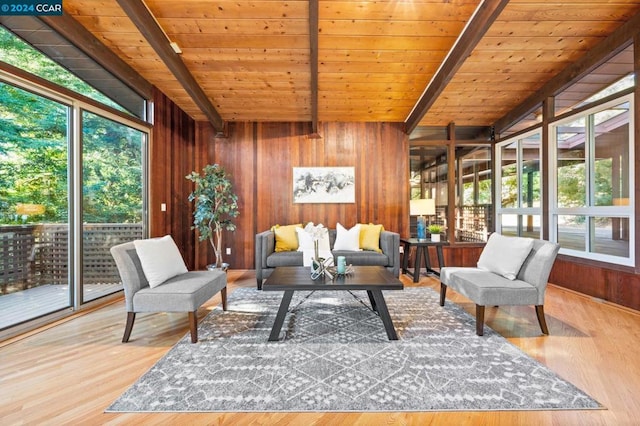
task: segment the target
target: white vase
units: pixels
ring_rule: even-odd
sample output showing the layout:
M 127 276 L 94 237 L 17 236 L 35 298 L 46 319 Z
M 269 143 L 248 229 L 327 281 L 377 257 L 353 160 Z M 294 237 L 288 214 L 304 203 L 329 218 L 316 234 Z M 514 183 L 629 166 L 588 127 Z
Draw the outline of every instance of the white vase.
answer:
M 431 241 L 434 242 L 439 242 L 441 241 L 440 234 L 431 234 Z

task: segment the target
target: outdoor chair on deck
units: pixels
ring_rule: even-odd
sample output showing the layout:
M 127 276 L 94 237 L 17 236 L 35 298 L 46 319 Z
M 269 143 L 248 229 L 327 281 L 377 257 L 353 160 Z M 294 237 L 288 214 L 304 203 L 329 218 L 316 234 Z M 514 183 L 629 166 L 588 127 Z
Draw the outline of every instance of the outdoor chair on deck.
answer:
M 442 267 L 440 278 L 441 284 L 440 305 L 444 306 L 447 286 L 470 299 L 476 304 L 476 335 L 483 336 L 485 306 L 520 305 L 534 305 L 541 329 L 544 334 L 549 334 L 543 307 L 547 281 L 559 249 L 559 245 L 547 241 L 516 237 L 507 237 L 493 233 L 482 252 L 477 267 Z
M 227 280 L 226 273 L 219 271 L 187 271 L 181 256 L 171 236 L 161 238 L 129 242 L 112 247 L 111 252 L 117 266 L 124 288 L 127 316 L 127 321 L 122 342 L 126 343 L 129 339 L 137 312 L 188 312 L 192 344 L 197 342 L 197 309 L 217 293 L 221 292 L 223 310 L 227 310 Z

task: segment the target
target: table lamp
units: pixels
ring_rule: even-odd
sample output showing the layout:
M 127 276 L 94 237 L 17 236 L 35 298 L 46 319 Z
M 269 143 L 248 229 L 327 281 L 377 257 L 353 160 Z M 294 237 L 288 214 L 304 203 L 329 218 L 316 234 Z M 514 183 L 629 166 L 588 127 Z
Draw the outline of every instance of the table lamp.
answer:
M 436 214 L 435 205 L 435 199 L 416 199 L 414 200 L 410 200 L 410 216 L 417 216 L 417 236 L 418 240 L 426 240 L 426 221 L 425 216 L 431 216 Z

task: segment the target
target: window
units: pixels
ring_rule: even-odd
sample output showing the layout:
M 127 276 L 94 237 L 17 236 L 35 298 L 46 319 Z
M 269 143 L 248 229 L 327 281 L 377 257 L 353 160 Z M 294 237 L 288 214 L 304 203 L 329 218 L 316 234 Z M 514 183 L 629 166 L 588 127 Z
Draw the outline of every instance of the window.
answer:
M 500 166 L 497 171 L 496 190 L 496 199 L 500 201 L 496 207 L 497 223 L 496 230 L 502 234 L 514 236 L 523 236 L 537 238 L 541 238 L 541 175 L 541 134 L 539 129 L 521 136 L 497 144 L 496 159 Z
M 632 194 L 634 178 L 629 158 L 633 158 L 633 130 L 629 120 L 633 115 L 632 96 L 626 96 L 556 122 L 550 126 L 554 157 L 551 162 L 550 185 L 552 192 L 550 214 L 551 225 L 550 236 L 561 244 L 561 253 L 632 266 L 634 265 L 634 234 L 633 227 L 634 219 Z
M 456 217 L 456 241 L 475 242 L 487 241 L 492 225 L 491 217 L 492 203 L 491 181 L 492 177 L 491 156 L 491 148 L 483 146 L 465 147 L 456 150 L 456 162 L 459 175 L 457 180 L 458 186 L 458 195 Z

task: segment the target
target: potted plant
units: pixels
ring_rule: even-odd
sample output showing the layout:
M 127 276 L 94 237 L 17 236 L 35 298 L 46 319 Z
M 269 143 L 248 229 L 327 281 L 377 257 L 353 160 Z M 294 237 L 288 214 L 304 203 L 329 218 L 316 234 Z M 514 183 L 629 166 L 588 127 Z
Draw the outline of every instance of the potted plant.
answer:
M 440 234 L 444 228 L 440 225 L 436 224 L 431 224 L 428 226 L 428 230 L 431 235 L 431 241 L 434 242 L 440 242 Z
M 185 178 L 195 183 L 195 188 L 188 198 L 190 202 L 195 201 L 193 216 L 193 224 L 192 229 L 199 231 L 199 241 L 209 240 L 215 255 L 215 266 L 209 266 L 225 270 L 229 266 L 223 262 L 222 253 L 222 230 L 234 231 L 236 227 L 230 219 L 238 216 L 237 196 L 233 191 L 232 184 L 224 169 L 218 164 L 204 166 L 201 175 L 194 171 Z

